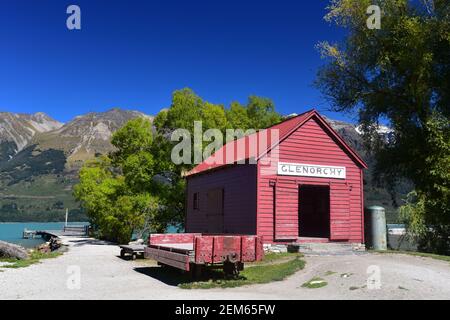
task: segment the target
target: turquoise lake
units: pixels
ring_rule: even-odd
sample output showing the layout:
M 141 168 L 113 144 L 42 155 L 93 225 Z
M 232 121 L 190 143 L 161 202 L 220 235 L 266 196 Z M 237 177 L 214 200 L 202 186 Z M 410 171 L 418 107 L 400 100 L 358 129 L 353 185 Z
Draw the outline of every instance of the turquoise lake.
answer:
M 28 248 L 31 248 L 43 243 L 43 240 L 39 238 L 31 239 L 23 239 L 22 234 L 24 229 L 35 230 L 62 230 L 65 222 L 37 223 L 31 222 L 29 223 L 0 223 L 0 240 L 18 244 Z M 88 223 L 82 222 L 73 222 L 68 225 L 83 225 Z
M 27 248 L 32 248 L 44 242 L 42 239 L 38 237 L 34 239 L 23 239 L 22 236 L 24 229 L 33 230 L 62 230 L 65 222 L 38 223 L 32 222 L 27 223 L 0 223 L 0 240 L 21 245 Z M 182 230 L 176 227 L 168 227 L 167 233 L 175 233 L 182 232 Z M 68 225 L 83 225 L 88 224 L 87 222 L 72 222 Z

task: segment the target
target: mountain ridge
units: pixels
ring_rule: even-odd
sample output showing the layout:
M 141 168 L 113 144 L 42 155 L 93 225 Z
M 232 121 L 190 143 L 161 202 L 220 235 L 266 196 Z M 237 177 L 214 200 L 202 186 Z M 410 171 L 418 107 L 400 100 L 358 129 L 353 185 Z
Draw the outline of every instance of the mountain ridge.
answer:
M 144 117 L 153 122 L 153 117 L 138 111 L 130 110 L 125 110 L 117 108 L 113 108 L 104 112 L 91 112 L 84 115 L 79 115 L 56 130 L 45 132 L 35 136 L 32 142 L 37 144 L 46 149 L 59 149 L 64 151 L 67 155 L 68 164 L 81 163 L 93 157 L 97 154 L 105 154 L 112 150 L 110 139 L 113 133 L 125 124 L 129 120 L 138 117 Z
M 25 148 L 36 135 L 42 133 L 51 131 L 60 128 L 64 124 L 52 118 L 43 112 L 39 112 L 32 114 L 18 113 L 4 112 L 0 112 L 0 142 L 3 146 L 0 150 L 0 161 L 6 159 L 10 158 Z M 7 143 L 6 148 L 4 143 Z

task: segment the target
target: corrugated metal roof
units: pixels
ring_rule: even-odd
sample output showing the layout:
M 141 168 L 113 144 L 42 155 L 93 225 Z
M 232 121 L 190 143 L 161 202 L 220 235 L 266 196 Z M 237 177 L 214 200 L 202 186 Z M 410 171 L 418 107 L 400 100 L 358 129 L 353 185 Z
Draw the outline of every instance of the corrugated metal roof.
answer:
M 237 140 L 232 141 L 226 144 L 213 155 L 198 165 L 186 174 L 187 177 L 201 173 L 252 159 L 258 160 L 291 134 L 303 124 L 314 116 L 317 116 L 317 118 L 338 140 L 343 146 L 363 168 L 368 168 L 365 163 L 345 142 L 320 115 L 315 109 L 288 119 L 278 124 L 266 129 L 257 132 Z

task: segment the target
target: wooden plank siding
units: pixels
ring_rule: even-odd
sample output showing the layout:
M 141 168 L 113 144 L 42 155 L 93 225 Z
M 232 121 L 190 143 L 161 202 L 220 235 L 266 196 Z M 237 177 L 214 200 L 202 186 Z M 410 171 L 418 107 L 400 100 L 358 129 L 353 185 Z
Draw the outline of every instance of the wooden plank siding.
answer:
M 209 173 L 192 176 L 187 179 L 186 223 L 186 232 L 240 234 L 256 235 L 256 174 L 257 166 L 246 164 L 226 167 Z M 223 217 L 208 212 L 208 191 L 223 189 Z M 195 210 L 193 206 L 194 193 L 199 193 L 199 209 Z M 221 225 L 215 219 L 223 218 L 223 230 L 217 230 L 214 226 Z
M 330 240 L 363 243 L 363 220 L 362 185 L 362 168 L 356 163 L 352 157 L 318 120 L 313 117 L 291 134 L 267 155 L 258 162 L 257 225 L 257 234 L 263 237 L 264 243 L 285 242 L 296 240 L 299 235 L 299 185 L 324 185 L 330 187 Z M 346 167 L 347 175 L 345 180 L 305 177 L 277 176 L 277 164 L 267 165 L 269 157 L 278 158 L 280 162 L 312 164 L 317 165 Z

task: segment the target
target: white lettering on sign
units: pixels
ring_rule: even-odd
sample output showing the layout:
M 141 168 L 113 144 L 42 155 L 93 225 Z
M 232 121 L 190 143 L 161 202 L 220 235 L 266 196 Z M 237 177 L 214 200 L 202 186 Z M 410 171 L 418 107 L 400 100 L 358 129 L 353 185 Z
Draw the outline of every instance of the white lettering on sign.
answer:
M 346 179 L 346 167 L 327 166 L 307 164 L 283 163 L 278 163 L 278 175 L 293 176 L 318 177 L 323 178 L 342 179 Z

